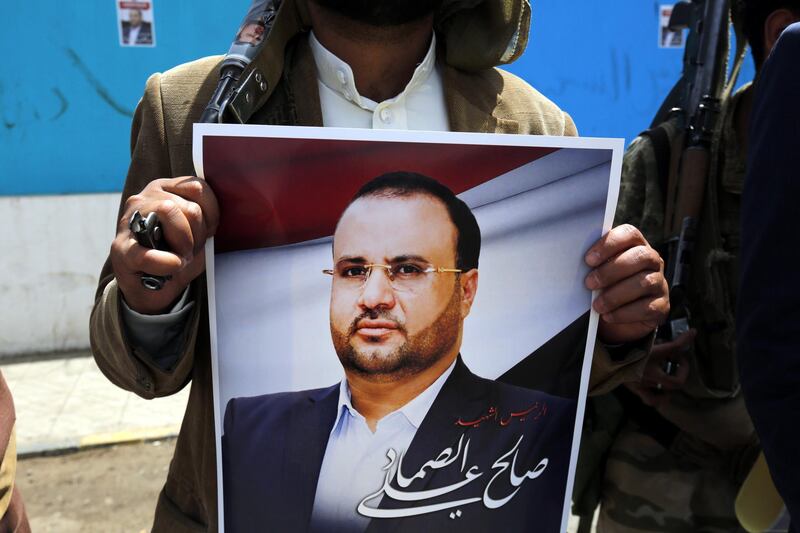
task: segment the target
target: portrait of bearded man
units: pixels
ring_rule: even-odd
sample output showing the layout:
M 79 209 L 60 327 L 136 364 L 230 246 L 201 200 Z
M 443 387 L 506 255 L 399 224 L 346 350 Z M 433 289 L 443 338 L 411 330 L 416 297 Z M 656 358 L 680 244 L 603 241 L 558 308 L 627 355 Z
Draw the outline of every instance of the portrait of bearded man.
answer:
M 481 244 L 480 229 L 469 207 L 441 183 L 420 174 L 396 171 L 371 180 L 358 191 L 339 219 L 333 239 L 333 268 L 323 271 L 332 276 L 329 331 L 346 379 L 327 388 L 230 399 L 226 407 L 222 448 L 226 531 L 286 530 L 297 531 L 449 531 L 483 531 L 497 524 L 510 531 L 528 531 L 535 522 L 538 531 L 559 531 L 574 427 L 575 401 L 475 376 L 460 356 L 464 320 L 470 312 L 478 286 L 478 260 Z

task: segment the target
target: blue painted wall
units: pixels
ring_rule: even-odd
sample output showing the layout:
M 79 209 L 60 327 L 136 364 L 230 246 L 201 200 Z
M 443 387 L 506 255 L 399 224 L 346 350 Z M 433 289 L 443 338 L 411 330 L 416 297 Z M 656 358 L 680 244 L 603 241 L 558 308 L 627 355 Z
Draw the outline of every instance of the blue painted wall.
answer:
M 680 75 L 684 49 L 662 49 L 658 48 L 659 5 L 675 3 L 671 1 L 629 0 L 602 2 L 595 0 L 532 0 L 532 26 L 528 47 L 524 55 L 507 69 L 525 79 L 571 114 L 582 136 L 623 137 L 628 143 L 641 131 L 646 129 L 661 103 Z M 739 79 L 747 81 L 753 79 L 754 69 L 749 53 Z
M 204 55 L 225 53 L 249 5 L 249 0 L 154 0 L 156 47 L 120 47 L 115 0 L 83 0 L 66 3 L 50 0 L 28 0 L 14 3 L 4 10 L 5 20 L 0 37 L 0 48 L 3 52 L 3 65 L 0 71 L 0 195 L 45 194 L 116 191 L 121 190 L 129 158 L 129 136 L 131 117 L 149 74 Z
M 4 60 L 0 75 L 0 195 L 53 194 L 118 191 L 122 187 L 129 157 L 129 129 L 131 116 L 149 74 L 207 54 L 224 53 L 249 4 L 249 0 L 155 0 L 156 48 L 120 48 L 114 0 L 99 0 L 59 3 L 49 0 L 16 1 L 5 13 L 6 21 L 0 39 Z M 573 115 L 582 135 L 631 138 L 646 127 L 662 99 L 679 75 L 682 51 L 658 49 L 658 1 L 634 0 L 604 3 L 593 0 L 534 0 L 532 32 L 527 53 L 508 69 L 523 77 Z M 748 63 L 742 79 L 752 78 L 752 65 Z

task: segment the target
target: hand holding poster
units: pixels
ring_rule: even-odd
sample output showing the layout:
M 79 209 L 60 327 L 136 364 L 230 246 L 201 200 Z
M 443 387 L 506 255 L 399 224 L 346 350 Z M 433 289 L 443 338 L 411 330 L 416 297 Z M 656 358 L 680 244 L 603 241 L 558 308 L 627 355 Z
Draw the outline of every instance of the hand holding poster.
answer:
M 221 526 L 227 531 L 485 531 L 498 526 L 507 531 L 564 531 L 598 317 L 590 311 L 592 294 L 584 288 L 586 249 L 609 229 L 618 187 L 622 142 L 609 140 L 252 126 L 195 125 L 195 165 L 217 194 L 221 210 L 220 228 L 206 250 L 215 392 Z

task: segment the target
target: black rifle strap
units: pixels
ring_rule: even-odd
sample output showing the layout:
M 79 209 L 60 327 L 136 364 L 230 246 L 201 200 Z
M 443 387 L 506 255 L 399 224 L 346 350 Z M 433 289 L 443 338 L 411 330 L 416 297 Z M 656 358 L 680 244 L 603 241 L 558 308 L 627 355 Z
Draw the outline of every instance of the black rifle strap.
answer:
M 640 133 L 640 137 L 646 137 L 650 139 L 652 144 L 657 167 L 658 181 L 661 190 L 662 198 L 666 199 L 670 169 L 671 153 L 671 140 L 667 131 L 663 125 L 659 125 Z
M 293 37 L 307 28 L 308 15 L 304 9 L 306 5 L 298 0 L 282 0 L 271 28 L 259 52 L 241 74 L 239 85 L 228 105 L 228 111 L 241 123 L 247 123 L 255 112 L 264 105 L 275 89 L 283 73 L 286 46 Z

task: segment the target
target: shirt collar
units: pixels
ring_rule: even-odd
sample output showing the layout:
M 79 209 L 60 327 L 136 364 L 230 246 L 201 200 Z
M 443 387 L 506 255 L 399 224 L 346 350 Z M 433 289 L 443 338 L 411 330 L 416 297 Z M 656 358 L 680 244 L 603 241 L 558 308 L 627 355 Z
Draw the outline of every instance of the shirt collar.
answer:
M 441 389 L 453 370 L 456 363 L 455 359 L 452 364 L 430 385 L 421 393 L 409 402 L 399 409 L 385 416 L 385 418 L 397 412 L 401 412 L 413 426 L 418 429 Z M 353 406 L 351 402 L 351 394 L 346 378 L 340 382 L 337 415 L 337 417 L 333 426 L 333 432 L 338 427 L 343 414 L 347 412 L 352 416 L 359 418 L 364 418 Z
M 378 104 L 372 100 L 359 94 L 355 84 L 354 76 L 350 66 L 324 47 L 316 38 L 312 30 L 309 36 L 309 42 L 317 68 L 318 80 L 331 90 L 343 98 L 368 111 L 374 111 Z M 409 82 L 402 92 L 386 102 L 393 102 L 405 98 L 407 94 L 424 84 L 428 79 L 435 66 L 436 35 L 434 31 L 429 48 L 423 60 L 417 66 Z

